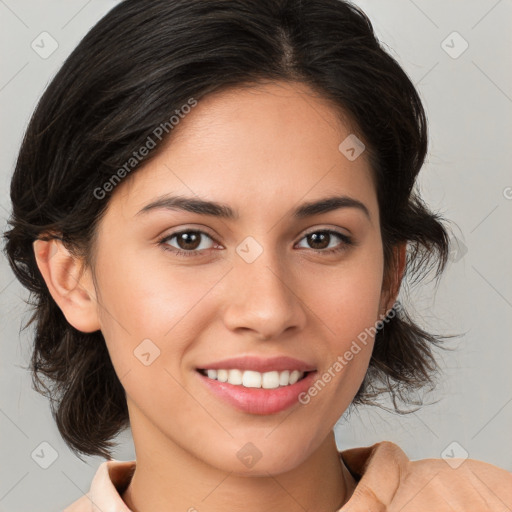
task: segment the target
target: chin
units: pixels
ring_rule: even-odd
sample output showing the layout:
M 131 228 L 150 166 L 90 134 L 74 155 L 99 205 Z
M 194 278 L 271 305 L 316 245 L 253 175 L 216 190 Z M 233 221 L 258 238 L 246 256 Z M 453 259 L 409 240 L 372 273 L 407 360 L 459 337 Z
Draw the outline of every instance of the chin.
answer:
M 264 447 L 258 448 L 258 441 L 243 443 L 238 443 L 234 449 L 235 457 L 227 456 L 229 448 L 219 457 L 213 456 L 214 466 L 224 471 L 232 474 L 238 476 L 268 477 L 269 474 L 275 475 L 288 472 L 292 470 L 303 462 L 307 456 L 304 452 L 304 445 L 299 443 L 297 446 L 283 446 L 280 442 L 278 447 L 274 447 L 267 441 Z

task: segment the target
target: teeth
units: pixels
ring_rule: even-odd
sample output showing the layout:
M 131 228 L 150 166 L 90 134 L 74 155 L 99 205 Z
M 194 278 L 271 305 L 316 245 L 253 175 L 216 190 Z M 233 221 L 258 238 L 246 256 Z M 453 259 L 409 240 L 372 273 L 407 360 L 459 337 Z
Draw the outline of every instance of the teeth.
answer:
M 245 387 L 254 388 L 274 389 L 280 387 L 294 384 L 304 376 L 304 372 L 296 370 L 291 371 L 287 370 L 281 372 L 273 371 L 263 373 L 247 370 L 243 371 L 238 369 L 222 369 L 216 370 L 212 369 L 208 369 L 205 374 L 211 379 L 217 380 L 221 382 L 227 382 L 233 385 L 241 385 Z

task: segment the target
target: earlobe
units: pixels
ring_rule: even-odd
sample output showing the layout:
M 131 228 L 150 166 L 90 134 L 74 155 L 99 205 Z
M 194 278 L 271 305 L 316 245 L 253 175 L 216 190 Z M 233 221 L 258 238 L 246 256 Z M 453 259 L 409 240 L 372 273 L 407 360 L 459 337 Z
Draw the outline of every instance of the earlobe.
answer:
M 49 240 L 36 240 L 33 244 L 34 253 L 38 267 L 46 283 L 48 290 L 70 324 L 77 329 L 83 332 L 93 332 L 100 329 L 97 298 L 90 269 L 84 266 L 83 260 L 70 253 L 60 239 L 53 238 Z

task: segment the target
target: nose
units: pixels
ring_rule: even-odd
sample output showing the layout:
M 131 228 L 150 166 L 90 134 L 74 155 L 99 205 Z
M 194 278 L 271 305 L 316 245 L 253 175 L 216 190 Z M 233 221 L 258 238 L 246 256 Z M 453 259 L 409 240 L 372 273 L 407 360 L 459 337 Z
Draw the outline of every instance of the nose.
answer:
M 229 292 L 225 295 L 227 302 L 224 309 L 224 322 L 227 328 L 233 331 L 249 331 L 252 337 L 261 340 L 276 339 L 286 331 L 294 331 L 303 329 L 306 321 L 305 305 L 297 293 L 297 278 L 293 273 L 275 253 L 266 249 L 256 260 L 250 263 L 239 257 L 235 256 L 234 267 L 229 274 L 226 285 Z

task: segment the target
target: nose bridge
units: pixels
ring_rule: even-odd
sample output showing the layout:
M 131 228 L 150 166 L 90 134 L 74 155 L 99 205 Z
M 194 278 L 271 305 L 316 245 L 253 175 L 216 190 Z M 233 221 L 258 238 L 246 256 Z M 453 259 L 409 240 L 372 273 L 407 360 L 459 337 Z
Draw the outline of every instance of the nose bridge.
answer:
M 275 337 L 285 330 L 293 326 L 302 326 L 305 317 L 300 302 L 294 292 L 294 282 L 292 273 L 286 268 L 277 251 L 273 246 L 264 248 L 253 239 L 247 239 L 236 248 L 237 253 L 234 259 L 234 267 L 230 273 L 230 283 L 229 304 L 226 305 L 224 320 L 230 329 L 244 328 L 252 330 L 261 337 L 268 338 Z

